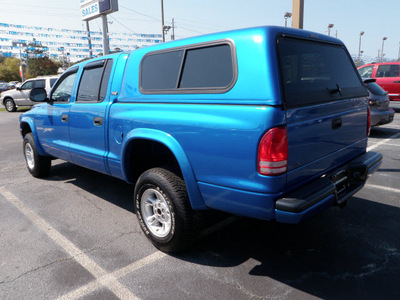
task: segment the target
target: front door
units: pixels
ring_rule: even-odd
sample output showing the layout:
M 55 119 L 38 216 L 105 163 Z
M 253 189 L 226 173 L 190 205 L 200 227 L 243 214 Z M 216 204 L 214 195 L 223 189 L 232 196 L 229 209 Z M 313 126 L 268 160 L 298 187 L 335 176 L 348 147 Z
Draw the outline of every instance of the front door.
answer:
M 43 148 L 49 154 L 67 161 L 71 161 L 71 158 L 69 150 L 70 137 L 69 132 L 69 113 L 71 102 L 74 98 L 75 80 L 77 74 L 78 68 L 75 68 L 64 74 L 57 83 L 57 86 L 52 91 L 50 95 L 50 103 L 47 103 L 46 110 L 47 108 L 47 113 L 39 117 L 37 121 L 37 132 Z

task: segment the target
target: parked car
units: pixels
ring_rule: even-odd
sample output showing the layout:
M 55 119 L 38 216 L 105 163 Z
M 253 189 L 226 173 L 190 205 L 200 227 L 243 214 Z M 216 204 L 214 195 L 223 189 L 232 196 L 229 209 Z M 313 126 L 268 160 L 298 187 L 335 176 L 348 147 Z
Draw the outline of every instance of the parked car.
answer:
M 12 112 L 16 111 L 19 106 L 31 106 L 37 104 L 29 99 L 29 95 L 30 91 L 34 88 L 45 88 L 48 93 L 54 84 L 57 80 L 59 76 L 42 76 L 44 77 L 39 77 L 25 81 L 21 86 L 17 86 L 15 89 L 4 92 L 1 93 L 0 101 L 5 107 L 8 112 Z
M 19 117 L 27 169 L 35 177 L 49 176 L 52 159 L 59 158 L 136 184 L 133 197 L 137 217 L 144 234 L 161 251 L 172 252 L 184 250 L 198 233 L 198 218 L 205 209 L 214 209 L 249 217 L 286 223 L 299 223 L 333 205 L 343 206 L 365 183 L 370 174 L 378 169 L 382 161 L 382 154 L 366 150 L 369 132 L 367 91 L 345 46 L 340 40 L 313 32 L 281 27 L 258 27 L 189 38 L 139 49 L 130 53 L 118 53 L 93 59 L 73 66 L 64 73 L 48 95 L 44 89 L 36 88 L 31 91 L 31 99 L 42 103 Z
M 21 85 L 22 84 L 18 81 L 10 81 L 9 84 L 11 87 L 11 88 L 15 88 Z
M 10 85 L 6 82 L 0 82 L 0 93 L 1 93 L 8 90 L 10 87 Z
M 390 99 L 389 101 L 388 93 L 381 88 L 376 82 L 376 79 L 365 79 L 364 83 L 369 93 L 369 97 L 368 100 L 370 109 L 371 119 L 371 126 L 377 126 L 387 124 L 393 121 L 394 117 L 395 111 L 389 107 Z
M 383 90 L 388 91 L 388 95 L 391 102 L 395 104 L 400 104 L 400 62 L 391 62 L 389 63 L 372 63 L 364 65 L 358 68 L 358 70 L 362 78 L 365 79 L 371 78 L 376 79 L 376 82 Z

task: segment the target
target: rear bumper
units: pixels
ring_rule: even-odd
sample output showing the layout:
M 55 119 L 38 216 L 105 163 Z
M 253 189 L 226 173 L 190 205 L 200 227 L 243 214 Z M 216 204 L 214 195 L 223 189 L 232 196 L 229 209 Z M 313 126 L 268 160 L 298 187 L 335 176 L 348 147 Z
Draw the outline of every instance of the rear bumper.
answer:
M 342 204 L 357 192 L 363 187 L 369 175 L 376 171 L 382 163 L 382 154 L 374 152 L 368 152 L 354 159 L 344 166 L 335 170 L 331 173 L 290 193 L 279 199 L 275 203 L 275 213 L 276 221 L 286 223 L 298 223 L 314 215 L 335 203 Z
M 392 122 L 394 117 L 394 113 L 395 113 L 393 109 L 389 109 L 385 111 L 381 111 L 373 109 L 371 109 L 371 126 L 377 126 L 387 124 Z

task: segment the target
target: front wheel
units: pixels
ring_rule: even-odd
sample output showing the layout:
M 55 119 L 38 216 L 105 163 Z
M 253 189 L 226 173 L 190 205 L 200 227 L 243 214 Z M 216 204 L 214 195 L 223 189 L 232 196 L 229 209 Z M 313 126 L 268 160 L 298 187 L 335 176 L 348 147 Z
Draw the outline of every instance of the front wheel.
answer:
M 166 252 L 179 252 L 184 250 L 188 247 L 195 237 L 194 211 L 191 208 L 185 183 L 180 177 L 168 170 L 161 168 L 154 168 L 144 172 L 139 178 L 136 184 L 134 193 L 136 212 L 140 225 L 147 238 L 160 250 Z
M 32 133 L 28 133 L 24 138 L 23 143 L 23 149 L 27 167 L 32 176 L 39 178 L 47 176 L 49 174 L 51 166 L 51 159 L 47 157 L 41 156 L 39 155 Z
M 7 111 L 10 112 L 15 112 L 17 109 L 15 102 L 11 99 L 7 99 L 4 101 L 4 105 Z

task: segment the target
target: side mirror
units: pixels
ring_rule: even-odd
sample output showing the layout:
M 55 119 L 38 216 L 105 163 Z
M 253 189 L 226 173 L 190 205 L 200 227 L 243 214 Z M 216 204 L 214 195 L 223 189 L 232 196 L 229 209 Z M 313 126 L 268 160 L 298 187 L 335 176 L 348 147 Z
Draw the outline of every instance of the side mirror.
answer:
M 48 100 L 47 95 L 47 91 L 43 88 L 34 88 L 30 91 L 29 98 L 30 100 L 36 102 L 43 102 Z
M 20 86 L 16 87 L 16 90 L 21 91 L 22 90 Z

